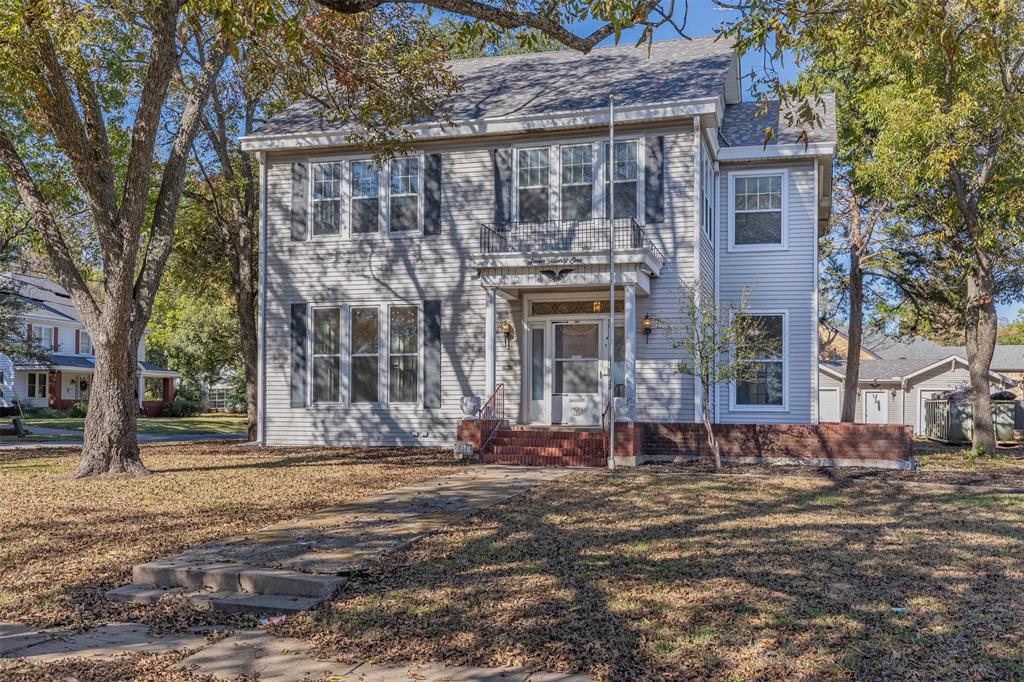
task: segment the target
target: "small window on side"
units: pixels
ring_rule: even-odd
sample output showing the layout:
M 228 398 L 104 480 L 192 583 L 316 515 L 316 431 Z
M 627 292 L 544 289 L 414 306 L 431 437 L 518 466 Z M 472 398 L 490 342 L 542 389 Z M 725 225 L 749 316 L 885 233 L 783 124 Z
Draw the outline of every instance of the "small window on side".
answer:
M 783 174 L 767 174 L 765 175 L 743 175 L 734 178 L 733 215 L 733 243 L 738 246 L 779 245 L 783 244 Z

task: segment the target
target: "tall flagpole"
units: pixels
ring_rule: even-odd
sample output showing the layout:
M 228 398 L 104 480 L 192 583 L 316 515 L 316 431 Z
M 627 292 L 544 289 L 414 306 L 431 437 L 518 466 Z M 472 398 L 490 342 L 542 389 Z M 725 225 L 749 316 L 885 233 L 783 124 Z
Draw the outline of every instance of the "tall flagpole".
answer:
M 614 96 L 609 94 L 609 145 L 606 160 L 606 176 L 608 180 L 609 250 L 610 295 L 609 368 L 609 430 L 608 469 L 615 469 L 615 421 L 616 421 L 614 396 L 615 390 L 614 360 L 615 356 L 615 283 L 616 279 L 615 260 L 615 235 L 614 166 Z

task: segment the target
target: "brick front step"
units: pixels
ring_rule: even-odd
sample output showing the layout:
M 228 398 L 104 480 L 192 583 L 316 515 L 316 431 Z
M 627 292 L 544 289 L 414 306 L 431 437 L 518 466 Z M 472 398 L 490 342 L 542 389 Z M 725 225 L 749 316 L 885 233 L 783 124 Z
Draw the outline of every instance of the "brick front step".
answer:
M 603 432 L 591 430 L 574 430 L 534 429 L 519 427 L 500 430 L 482 454 L 481 461 L 488 463 L 512 464 L 536 466 L 602 467 L 606 462 L 604 436 Z

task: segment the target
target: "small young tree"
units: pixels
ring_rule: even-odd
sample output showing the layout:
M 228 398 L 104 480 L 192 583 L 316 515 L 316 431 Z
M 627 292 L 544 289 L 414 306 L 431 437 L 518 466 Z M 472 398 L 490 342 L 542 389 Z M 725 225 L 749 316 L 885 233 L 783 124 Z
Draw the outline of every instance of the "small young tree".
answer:
M 716 468 L 721 468 L 720 449 L 714 433 L 711 396 L 718 385 L 755 379 L 758 375 L 758 364 L 751 361 L 774 354 L 781 355 L 781 349 L 764 328 L 759 317 L 746 314 L 750 289 L 745 290 L 739 300 L 720 305 L 711 292 L 701 291 L 685 283 L 680 283 L 680 323 L 660 321 L 658 326 L 665 331 L 674 349 L 682 350 L 682 357 L 672 369 L 675 374 L 693 376 L 708 444 L 713 454 Z

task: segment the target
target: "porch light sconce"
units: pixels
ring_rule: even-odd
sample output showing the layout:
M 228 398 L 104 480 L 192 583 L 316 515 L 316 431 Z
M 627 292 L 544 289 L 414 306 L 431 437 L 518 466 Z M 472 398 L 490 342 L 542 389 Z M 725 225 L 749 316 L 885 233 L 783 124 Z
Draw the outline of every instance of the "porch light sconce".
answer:
M 897 397 L 897 390 L 895 389 L 891 389 L 890 393 L 890 397 L 894 399 Z
M 649 338 L 653 330 L 653 321 L 650 319 L 649 314 L 645 314 L 643 321 L 643 333 L 645 337 L 645 343 L 649 343 Z
M 499 325 L 499 329 L 504 336 L 505 343 L 505 347 L 509 348 L 511 340 L 513 336 L 513 327 L 512 323 L 507 320 L 503 320 Z

